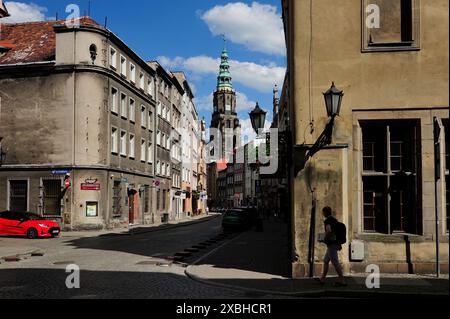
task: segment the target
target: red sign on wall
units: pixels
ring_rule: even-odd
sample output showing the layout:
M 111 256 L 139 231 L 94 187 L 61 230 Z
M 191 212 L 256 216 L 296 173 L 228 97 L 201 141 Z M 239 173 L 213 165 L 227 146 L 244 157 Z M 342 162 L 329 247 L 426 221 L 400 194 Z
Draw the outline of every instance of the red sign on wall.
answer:
M 100 190 L 100 183 L 92 183 L 94 184 L 86 183 L 82 183 L 81 186 L 81 190 L 86 191 L 96 191 Z

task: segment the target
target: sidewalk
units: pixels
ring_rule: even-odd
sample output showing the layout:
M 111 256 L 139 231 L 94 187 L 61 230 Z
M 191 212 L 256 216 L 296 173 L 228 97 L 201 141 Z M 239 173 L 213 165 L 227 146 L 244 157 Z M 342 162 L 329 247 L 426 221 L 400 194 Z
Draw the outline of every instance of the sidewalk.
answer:
M 187 226 L 198 223 L 207 221 L 222 216 L 219 214 L 211 213 L 208 215 L 204 215 L 189 217 L 164 224 L 152 225 L 132 225 L 127 228 L 119 228 L 110 230 L 90 231 L 76 231 L 62 232 L 61 237 L 63 238 L 86 237 L 109 236 L 125 236 L 136 235 L 151 232 L 160 231 L 180 227 Z
M 186 269 L 186 274 L 193 279 L 203 283 L 247 291 L 262 294 L 274 294 L 288 296 L 319 297 L 353 297 L 362 298 L 391 295 L 396 296 L 449 296 L 449 283 L 448 276 L 444 279 L 436 279 L 430 276 L 392 275 L 382 275 L 380 281 L 381 289 L 367 289 L 366 284 L 366 274 L 353 275 L 348 278 L 348 286 L 344 288 L 336 288 L 332 286 L 335 278 L 330 278 L 325 286 L 321 286 L 315 279 L 292 279 L 288 278 L 290 274 L 287 234 L 287 225 L 280 222 L 264 222 L 264 232 L 260 233 L 251 230 L 244 233 L 214 251 Z

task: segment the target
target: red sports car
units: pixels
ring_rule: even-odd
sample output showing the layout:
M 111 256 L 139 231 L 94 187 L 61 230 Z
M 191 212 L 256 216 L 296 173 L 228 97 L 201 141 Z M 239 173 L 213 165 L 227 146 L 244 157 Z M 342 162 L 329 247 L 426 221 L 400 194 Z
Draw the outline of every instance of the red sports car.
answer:
M 52 237 L 56 237 L 60 235 L 60 227 L 58 223 L 53 221 L 47 220 L 38 215 L 31 213 L 14 212 L 10 211 L 0 212 L 0 235 L 25 236 L 31 239 L 34 239 L 42 237 L 47 238 Z

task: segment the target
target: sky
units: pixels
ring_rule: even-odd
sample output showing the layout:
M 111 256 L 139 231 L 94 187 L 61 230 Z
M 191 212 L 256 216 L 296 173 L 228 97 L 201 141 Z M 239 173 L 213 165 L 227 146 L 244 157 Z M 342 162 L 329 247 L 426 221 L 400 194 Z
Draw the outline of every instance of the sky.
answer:
M 204 0 L 130 0 L 126 1 L 110 0 L 68 0 L 39 0 L 23 1 L 4 1 L 11 15 L 8 22 L 17 22 L 47 20 L 57 18 L 64 19 L 71 13 L 66 13 L 66 7 L 71 4 L 79 5 L 82 16 L 89 13 L 98 23 L 104 24 L 107 16 L 107 27 L 117 35 L 146 61 L 157 60 L 170 71 L 184 71 L 195 93 L 195 104 L 201 118 L 205 117 L 208 127 L 211 120 L 212 107 L 212 94 L 216 86 L 221 52 L 223 48 L 223 34 L 225 34 L 230 57 L 234 88 L 237 92 L 237 110 L 244 131 L 252 130 L 248 114 L 258 101 L 262 108 L 268 111 L 267 120 L 272 121 L 272 101 L 274 85 L 282 86 L 285 74 L 286 58 L 283 27 L 281 16 L 281 0 L 240 1 Z

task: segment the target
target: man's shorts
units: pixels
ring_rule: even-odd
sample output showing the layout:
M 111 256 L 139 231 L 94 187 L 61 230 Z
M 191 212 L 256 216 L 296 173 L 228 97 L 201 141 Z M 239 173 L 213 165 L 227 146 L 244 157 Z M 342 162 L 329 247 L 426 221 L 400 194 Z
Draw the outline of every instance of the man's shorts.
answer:
M 334 265 L 339 265 L 339 258 L 338 253 L 342 248 L 341 249 L 341 245 L 336 244 L 333 244 L 328 246 L 327 251 L 324 258 L 324 262 L 328 264 L 329 263 L 331 262 Z

